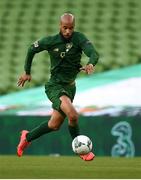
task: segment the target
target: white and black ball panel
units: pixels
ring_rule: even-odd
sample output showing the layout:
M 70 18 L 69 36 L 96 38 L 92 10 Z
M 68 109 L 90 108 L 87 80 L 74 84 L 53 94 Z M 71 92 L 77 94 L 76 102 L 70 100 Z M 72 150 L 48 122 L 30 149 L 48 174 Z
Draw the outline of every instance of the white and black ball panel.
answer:
M 77 154 L 85 154 L 89 153 L 92 149 L 92 142 L 89 137 L 88 137 L 84 135 L 80 135 L 75 138 L 74 139 L 72 142 L 72 147 L 73 151 Z

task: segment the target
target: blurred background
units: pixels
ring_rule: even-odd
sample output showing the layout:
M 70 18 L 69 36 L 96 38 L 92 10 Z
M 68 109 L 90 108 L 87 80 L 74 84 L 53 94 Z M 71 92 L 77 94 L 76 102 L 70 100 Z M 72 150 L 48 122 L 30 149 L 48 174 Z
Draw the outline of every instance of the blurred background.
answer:
M 80 72 L 77 81 L 77 94 L 74 103 L 80 115 L 80 126 L 82 133 L 90 136 L 93 142 L 96 155 L 103 156 L 122 156 L 126 157 L 141 156 L 140 148 L 141 144 L 140 138 L 141 134 L 140 128 L 141 126 L 141 65 L 141 1 L 139 0 L 74 0 L 31 0 L 27 1 L 23 0 L 1 0 L 0 3 L 0 94 L 0 154 L 15 154 L 17 145 L 19 138 L 19 132 L 23 129 L 31 129 L 43 121 L 49 118 L 52 112 L 51 105 L 44 92 L 44 83 L 49 79 L 50 64 L 47 52 L 40 53 L 35 56 L 32 67 L 32 81 L 23 88 L 17 87 L 17 81 L 19 77 L 23 72 L 24 62 L 28 46 L 35 41 L 42 37 L 58 33 L 59 27 L 59 18 L 65 12 L 69 12 L 74 14 L 76 18 L 76 31 L 80 31 L 86 35 L 94 45 L 100 56 L 95 73 L 90 76 Z M 47 154 L 72 155 L 71 144 L 71 139 L 67 131 L 67 120 L 59 132 L 41 138 L 34 143 L 27 153 L 30 154 Z M 88 58 L 83 54 L 82 64 L 87 63 Z

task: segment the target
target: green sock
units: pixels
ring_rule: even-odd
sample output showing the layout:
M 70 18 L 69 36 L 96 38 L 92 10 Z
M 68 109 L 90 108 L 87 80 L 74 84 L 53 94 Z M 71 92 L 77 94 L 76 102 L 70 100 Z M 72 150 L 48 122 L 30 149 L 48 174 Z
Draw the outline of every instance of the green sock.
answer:
M 73 140 L 76 136 L 80 135 L 79 134 L 79 128 L 78 124 L 74 126 L 70 126 L 70 124 L 68 127 L 70 134 Z
M 54 130 L 52 128 L 51 130 L 48 126 L 48 121 L 46 121 L 40 124 L 40 125 L 29 132 L 26 137 L 27 141 L 30 142 L 33 140 L 38 138 L 43 135 L 52 131 Z

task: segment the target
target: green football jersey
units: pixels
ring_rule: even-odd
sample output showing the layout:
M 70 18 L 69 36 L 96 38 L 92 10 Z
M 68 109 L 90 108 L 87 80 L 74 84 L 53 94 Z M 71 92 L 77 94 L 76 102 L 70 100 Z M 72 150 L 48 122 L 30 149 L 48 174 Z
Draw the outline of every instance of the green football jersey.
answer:
M 77 75 L 80 71 L 81 66 L 82 67 L 81 63 L 81 59 L 82 53 L 83 52 L 89 57 L 88 64 L 91 64 L 96 65 L 97 62 L 99 57 L 98 54 L 95 49 L 91 42 L 85 37 L 85 35 L 79 32 L 73 32 L 72 37 L 68 39 L 66 39 L 59 33 L 53 36 L 51 36 L 45 37 L 35 42 L 29 47 L 25 62 L 25 66 L 24 66 L 26 74 L 30 74 L 32 61 L 35 54 L 45 50 L 48 51 L 50 57 L 51 65 L 51 80 L 56 82 L 69 83 L 75 80 Z

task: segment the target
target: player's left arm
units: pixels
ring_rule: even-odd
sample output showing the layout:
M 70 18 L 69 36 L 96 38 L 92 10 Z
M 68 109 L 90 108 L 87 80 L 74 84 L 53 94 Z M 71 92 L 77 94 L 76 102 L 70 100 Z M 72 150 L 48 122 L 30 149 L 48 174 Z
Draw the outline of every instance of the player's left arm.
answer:
M 95 65 L 97 64 L 99 58 L 99 54 L 98 53 L 91 42 L 84 37 L 83 40 L 82 44 L 81 42 L 81 47 L 86 56 L 89 57 L 89 60 L 87 64 L 85 65 L 87 66 L 82 67 L 81 70 L 83 70 L 88 74 L 89 74 L 93 73 L 95 69 Z

